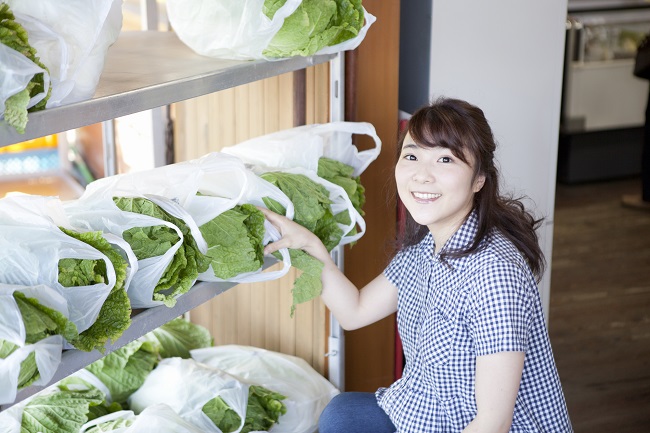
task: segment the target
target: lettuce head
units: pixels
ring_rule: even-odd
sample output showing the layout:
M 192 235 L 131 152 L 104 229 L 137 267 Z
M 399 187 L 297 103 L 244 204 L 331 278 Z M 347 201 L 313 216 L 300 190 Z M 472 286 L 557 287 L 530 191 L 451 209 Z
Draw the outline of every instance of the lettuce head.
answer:
M 310 56 L 325 47 L 335 45 L 357 36 L 364 23 L 364 13 L 361 4 L 361 0 L 303 0 L 294 13 L 286 18 L 283 25 L 273 38 L 262 54 L 271 57 Z M 265 0 L 263 10 L 267 17 L 272 18 L 279 8 L 283 6 L 286 0 Z

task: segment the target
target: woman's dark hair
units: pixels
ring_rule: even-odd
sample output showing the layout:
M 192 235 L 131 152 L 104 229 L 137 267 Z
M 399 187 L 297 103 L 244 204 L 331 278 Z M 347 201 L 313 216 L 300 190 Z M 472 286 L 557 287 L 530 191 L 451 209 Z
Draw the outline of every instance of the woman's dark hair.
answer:
M 484 186 L 474 196 L 473 209 L 477 214 L 478 230 L 472 243 L 465 250 L 441 251 L 441 258 L 466 256 L 480 249 L 483 240 L 489 238 L 494 229 L 498 230 L 510 240 L 526 259 L 534 275 L 539 279 L 543 273 L 545 265 L 544 257 L 539 245 L 536 230 L 543 220 L 534 218 L 525 208 L 521 200 L 501 195 L 499 189 L 499 173 L 494 161 L 496 145 L 491 129 L 481 109 L 467 102 L 457 99 L 441 98 L 415 112 L 408 122 L 408 127 L 400 136 L 398 143 L 398 161 L 405 136 L 407 132 L 418 145 L 424 147 L 441 147 L 449 149 L 456 157 L 469 164 L 466 155 L 472 155 L 474 160 L 474 180 L 481 175 L 485 176 Z M 416 222 L 406 210 L 406 224 L 399 243 L 402 248 L 414 245 L 421 241 L 428 232 L 428 228 Z

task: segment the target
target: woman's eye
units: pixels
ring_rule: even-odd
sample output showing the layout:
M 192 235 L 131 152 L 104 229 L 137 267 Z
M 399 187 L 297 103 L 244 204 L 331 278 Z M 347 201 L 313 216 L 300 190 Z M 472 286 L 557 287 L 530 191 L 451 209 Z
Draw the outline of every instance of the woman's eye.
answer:
M 410 161 L 415 161 L 418 159 L 412 154 L 405 154 L 403 158 Z
M 439 162 L 448 163 L 452 162 L 452 158 L 447 156 L 444 156 L 438 159 Z

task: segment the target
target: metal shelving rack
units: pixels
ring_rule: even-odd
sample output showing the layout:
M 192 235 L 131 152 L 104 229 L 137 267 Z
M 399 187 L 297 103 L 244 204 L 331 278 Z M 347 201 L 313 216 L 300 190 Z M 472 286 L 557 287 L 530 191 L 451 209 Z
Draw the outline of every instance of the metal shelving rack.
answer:
M 239 61 L 209 58 L 194 53 L 171 32 L 137 31 L 121 33 L 117 41 L 108 51 L 103 71 L 93 99 L 49 109 L 30 114 L 25 134 L 18 134 L 4 122 L 0 122 L 0 147 L 108 120 L 222 90 L 333 60 L 331 70 L 331 114 L 332 120 L 342 120 L 343 94 L 343 61 L 341 53 L 307 57 L 297 57 L 272 61 Z M 235 286 L 237 283 L 200 283 L 196 284 L 189 292 L 179 297 L 173 309 L 163 306 L 137 311 L 132 318 L 132 323 L 119 340 L 106 346 L 106 351 L 83 352 L 75 349 L 63 351 L 61 364 L 47 386 L 32 386 L 19 391 L 14 403 L 0 406 L 0 410 L 6 409 L 122 346 Z M 335 320 L 331 327 L 329 368 L 336 374 L 331 381 L 342 388 L 342 333 Z M 340 267 L 342 263 L 342 247 L 335 258 Z
M 296 57 L 274 61 L 240 61 L 208 58 L 194 53 L 171 32 L 145 31 L 123 32 L 115 43 L 108 51 L 104 68 L 93 99 L 31 113 L 25 134 L 19 134 L 4 122 L 0 122 L 0 147 L 100 122 L 211 93 L 311 66 L 331 60 L 336 55 L 326 55 L 310 57 Z

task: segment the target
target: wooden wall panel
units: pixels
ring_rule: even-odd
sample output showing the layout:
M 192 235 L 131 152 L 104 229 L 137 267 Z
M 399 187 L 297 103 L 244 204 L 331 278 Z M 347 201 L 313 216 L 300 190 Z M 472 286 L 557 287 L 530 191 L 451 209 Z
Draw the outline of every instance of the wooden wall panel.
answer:
M 352 75 L 355 79 L 353 83 L 346 82 L 347 95 L 353 94 L 351 120 L 371 122 L 382 141 L 382 152 L 362 175 L 361 180 L 366 189 L 365 219 L 367 227 L 366 233 L 357 245 L 345 251 L 345 273 L 358 287 L 362 287 L 383 271 L 391 254 L 391 243 L 394 239 L 396 218 L 393 179 L 394 156 L 398 122 L 399 23 L 400 1 L 363 0 L 364 7 L 377 18 L 359 48 L 354 52 L 356 69 Z M 392 316 L 373 325 L 351 332 L 346 332 L 346 391 L 375 391 L 378 387 L 390 385 L 394 381 L 395 333 L 395 318 Z M 362 146 L 370 142 L 364 138 L 357 141 Z
M 320 299 L 297 306 L 294 318 L 290 318 L 291 290 L 297 272 L 293 269 L 280 280 L 251 284 L 241 284 L 190 312 L 190 320 L 206 327 L 211 331 L 217 345 L 230 344 L 251 345 L 298 356 L 306 360 L 319 372 L 325 374 L 326 330 L 326 310 Z M 176 161 L 192 159 L 254 137 L 294 126 L 293 104 L 294 96 L 293 74 L 289 73 L 179 103 L 174 106 L 175 142 Z M 329 110 L 329 65 L 325 64 L 308 68 L 306 72 L 307 80 L 305 100 L 308 107 L 306 118 L 308 123 L 328 122 Z

